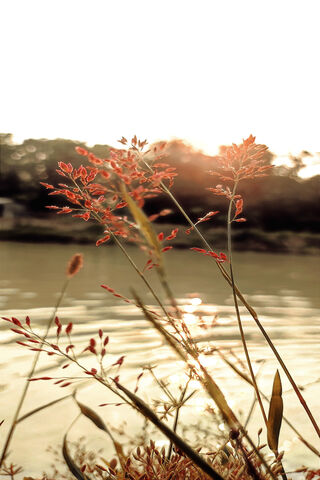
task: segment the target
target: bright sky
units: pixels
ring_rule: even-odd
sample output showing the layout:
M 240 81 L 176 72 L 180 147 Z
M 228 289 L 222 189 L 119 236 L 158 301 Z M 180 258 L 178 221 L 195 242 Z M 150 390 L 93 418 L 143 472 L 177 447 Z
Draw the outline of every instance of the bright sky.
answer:
M 210 154 L 216 153 L 218 145 L 239 142 L 251 133 L 277 154 L 297 153 L 304 149 L 314 152 L 320 152 L 319 117 L 320 109 L 319 28 L 320 0 L 130 0 L 3 0 L 1 12 L 1 89 L 0 132 L 13 132 L 17 141 L 27 138 L 50 138 L 63 137 L 95 143 L 115 144 L 118 138 L 135 134 L 152 142 L 159 139 L 181 138 Z M 309 173 L 313 172 L 311 159 Z

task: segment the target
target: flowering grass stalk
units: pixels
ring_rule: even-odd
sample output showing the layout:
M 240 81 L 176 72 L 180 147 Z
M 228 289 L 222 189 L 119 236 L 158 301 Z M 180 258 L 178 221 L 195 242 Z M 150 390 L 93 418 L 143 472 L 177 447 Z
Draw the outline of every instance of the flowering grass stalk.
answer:
M 86 374 L 106 387 L 119 397 L 126 403 L 130 405 L 145 416 L 161 431 L 172 440 L 174 444 L 180 448 L 195 464 L 211 478 L 215 480 L 223 480 L 222 477 L 173 431 L 162 422 L 145 403 L 144 401 L 124 387 L 119 381 L 119 375 L 109 380 L 103 370 L 100 376 L 95 368 L 88 370 L 75 355 L 71 355 L 67 352 L 73 351 L 73 346 L 71 342 L 64 350 L 57 344 L 50 343 L 45 339 L 34 332 L 29 322 L 25 325 L 19 321 L 18 325 L 11 319 L 5 319 L 14 325 L 19 327 L 19 329 L 13 328 L 14 332 L 25 336 L 24 342 L 20 343 L 38 352 L 44 352 L 63 357 L 69 362 L 73 362 Z M 68 386 L 73 382 L 69 382 L 64 379 L 54 382 L 62 387 Z M 95 348 L 96 342 L 92 339 L 89 343 L 88 349 L 92 352 L 96 352 Z M 29 378 L 28 382 L 39 380 L 52 380 L 52 377 L 41 377 L 37 378 Z M 123 362 L 123 356 L 117 362 L 109 367 L 109 369 L 115 366 L 121 366 Z M 69 323 L 65 329 L 69 342 L 71 330 Z M 61 333 L 61 324 L 57 321 L 57 336 L 59 337 Z M 31 346 L 34 341 L 40 346 L 35 348 Z M 108 343 L 105 336 L 104 344 Z M 102 338 L 100 331 L 98 337 Z M 67 450 L 64 450 L 65 455 Z
M 69 323 L 64 329 L 58 318 L 56 322 L 58 340 L 64 330 L 67 343 L 63 346 L 57 342 L 51 343 L 44 339 L 33 330 L 29 319 L 24 323 L 16 319 L 4 318 L 9 322 L 14 325 L 13 332 L 24 336 L 23 342 L 17 342 L 33 351 L 42 352 L 64 358 L 68 363 L 61 368 L 65 368 L 71 363 L 75 363 L 84 374 L 100 383 L 146 417 L 198 466 L 204 472 L 215 480 L 222 480 L 220 475 L 205 461 L 180 437 L 163 422 L 159 419 L 143 400 L 120 383 L 118 375 L 111 377 L 111 372 L 122 366 L 124 357 L 120 357 L 115 363 L 106 368 L 99 374 L 96 368 L 89 369 L 81 362 L 80 355 L 88 350 L 95 355 L 99 363 L 99 356 L 105 357 L 105 347 L 109 342 L 109 337 L 103 337 L 103 332 L 99 330 L 98 335 L 101 340 L 102 348 L 99 354 L 97 347 L 98 343 L 94 338 L 90 339 L 88 346 L 79 355 L 75 353 L 74 346 L 71 342 L 71 334 L 73 325 Z M 191 366 L 191 370 L 206 388 L 211 397 L 218 403 L 225 419 L 229 424 L 234 426 L 230 434 L 240 450 L 248 467 L 254 474 L 255 480 L 260 479 L 260 475 L 255 464 L 256 460 L 259 467 L 264 466 L 267 472 L 273 480 L 276 478 L 275 474 L 243 428 L 225 401 L 218 387 L 203 366 L 199 362 L 200 374 Z M 248 440 L 257 457 L 254 463 L 248 456 L 242 442 L 242 435 Z M 65 376 L 54 382 L 63 388 L 72 384 L 79 379 Z M 175 351 L 179 351 L 179 347 L 170 338 L 164 328 L 158 326 Z M 32 378 L 28 381 L 42 381 L 55 380 L 51 377 L 45 377 Z M 147 318 L 151 316 L 142 303 L 140 304 Z M 32 347 L 35 343 L 38 347 Z M 86 377 L 78 377 L 82 379 Z
M 27 381 L 26 381 L 13 417 L 10 428 L 3 447 L 0 459 L 0 469 L 3 464 L 5 458 L 16 427 L 18 422 L 18 419 L 30 385 L 29 381 L 35 373 L 40 354 L 40 350 L 35 353 L 32 365 L 28 374 L 27 375 Z M 67 266 L 66 274 L 66 278 L 61 290 L 52 315 L 47 324 L 45 332 L 41 340 L 45 341 L 63 299 L 71 278 L 77 274 L 82 267 L 83 263 L 83 259 L 82 254 L 74 254 L 71 258 Z
M 274 430 L 274 426 L 268 422 L 255 376 L 253 370 L 246 341 L 241 319 L 235 285 L 232 256 L 232 234 L 231 227 L 233 221 L 237 221 L 236 217 L 242 212 L 243 204 L 242 198 L 236 195 L 239 178 L 238 174 L 236 174 L 233 189 L 229 199 L 229 204 L 227 218 L 227 238 L 228 252 L 230 276 L 232 287 L 233 299 L 242 343 L 251 379 L 259 405 L 266 428 L 268 432 Z M 281 408 L 280 419 L 277 431 L 275 443 L 278 444 L 278 441 L 283 412 Z M 283 480 L 287 480 L 287 478 L 281 462 L 282 470 L 282 476 Z M 274 448 L 273 451 L 276 459 L 279 455 L 278 448 Z M 234 216 L 232 217 L 233 208 L 235 208 Z M 246 221 L 243 217 L 241 220 Z
M 264 145 L 255 145 L 255 138 L 251 136 L 241 144 L 223 148 L 219 158 L 221 171 L 209 173 L 218 177 L 223 181 L 234 185 L 233 191 L 227 186 L 218 185 L 214 188 L 208 188 L 216 195 L 223 195 L 229 199 L 228 224 L 228 248 L 230 260 L 230 275 L 222 264 L 227 258 L 224 253 L 216 254 L 198 229 L 197 224 L 208 220 L 218 212 L 210 212 L 194 223 L 170 191 L 175 174 L 174 169 L 162 162 L 164 145 L 143 153 L 146 141 L 142 142 L 135 137 L 131 140 L 131 144 L 127 150 L 111 150 L 111 158 L 101 159 L 81 148 L 77 149 L 78 153 L 87 158 L 93 166 L 75 168 L 70 164 L 59 163 L 59 174 L 70 179 L 74 186 L 72 191 L 63 184 L 58 185 L 63 188 L 55 191 L 53 186 L 45 184 L 46 188 L 53 190 L 50 195 L 65 195 L 74 207 L 48 207 L 59 210 L 57 214 L 72 213 L 74 217 L 80 217 L 87 221 L 91 217 L 95 218 L 106 227 L 105 236 L 97 241 L 97 246 L 113 238 L 147 286 L 158 304 L 176 329 L 176 322 L 172 321 L 158 296 L 145 276 L 134 263 L 117 237 L 123 237 L 141 245 L 148 253 L 150 257 L 147 263 L 147 268 L 156 267 L 163 287 L 170 299 L 174 298 L 165 279 L 161 262 L 161 251 L 159 244 L 163 237 L 156 238 L 150 225 L 141 210 L 146 199 L 163 192 L 168 195 L 190 224 L 189 231 L 194 229 L 208 250 L 194 249 L 213 258 L 220 271 L 232 289 L 240 333 L 252 380 L 263 417 L 267 425 L 267 420 L 258 387 L 256 383 L 245 339 L 239 311 L 237 297 L 247 309 L 260 329 L 288 378 L 319 436 L 320 430 L 302 395 L 277 350 L 261 324 L 255 311 L 247 302 L 235 284 L 232 263 L 231 222 L 244 222 L 245 218 L 239 216 L 243 208 L 243 199 L 235 191 L 240 180 L 265 176 L 271 165 L 265 165 L 263 157 L 267 149 Z M 128 206 L 139 229 L 134 232 L 134 225 L 126 216 L 117 214 L 118 210 Z M 98 175 L 109 180 L 108 188 L 101 184 L 92 182 Z M 179 311 L 174 300 L 171 302 L 179 317 Z M 122 136 L 121 143 L 127 147 L 128 141 Z M 75 213 L 77 204 L 83 213 Z M 140 233 L 148 245 L 142 245 Z M 230 219 L 233 206 L 235 210 L 234 218 Z M 152 221 L 158 217 L 161 213 L 153 215 Z
M 177 343 L 171 340 L 166 331 L 146 308 L 138 297 L 136 296 L 137 305 L 141 308 L 145 316 L 156 328 L 172 348 L 184 361 L 188 365 L 192 372 L 215 403 L 219 409 L 223 418 L 229 427 L 230 433 L 240 446 L 242 436 L 246 439 L 260 461 L 265 467 L 267 472 L 274 478 L 273 474 L 264 458 L 261 454 L 235 414 L 228 404 L 221 390 L 218 385 L 201 362 L 199 358 L 199 354 L 198 350 L 194 344 L 181 344 L 185 347 L 186 353 L 182 351 Z M 189 361 L 188 356 L 189 355 L 196 365 L 195 365 Z M 243 457 L 247 462 L 247 456 Z
M 257 480 L 275 478 L 280 474 L 286 479 L 282 464 L 282 455 L 278 451 L 278 441 L 282 417 L 281 378 L 276 374 L 271 398 L 268 419 L 262 401 L 263 395 L 258 387 L 251 363 L 241 319 L 238 300 L 244 305 L 255 321 L 284 370 L 318 434 L 319 428 L 300 392 L 254 310 L 243 297 L 235 282 L 232 253 L 232 223 L 246 222 L 240 215 L 243 209 L 243 199 L 237 192 L 238 183 L 244 179 L 264 176 L 271 166 L 264 164 L 265 145 L 256 145 L 254 137 L 250 136 L 241 145 L 223 148 L 219 160 L 220 171 L 211 173 L 232 186 L 217 185 L 209 190 L 216 195 L 225 196 L 229 203 L 227 219 L 227 233 L 228 255 L 214 251 L 198 228 L 198 224 L 211 220 L 219 212 L 213 211 L 193 222 L 170 191 L 175 175 L 175 169 L 164 163 L 164 145 L 142 152 L 147 143 L 134 137 L 127 149 L 112 149 L 109 158 L 98 158 L 84 149 L 77 147 L 77 152 L 88 160 L 89 165 L 74 168 L 70 163 L 59 162 L 58 174 L 66 179 L 70 184 L 60 183 L 57 188 L 49 184 L 42 184 L 50 191 L 49 195 L 63 195 L 71 206 L 48 206 L 59 214 L 70 214 L 85 221 L 93 219 L 103 226 L 104 235 L 95 242 L 98 247 L 111 240 L 115 242 L 152 295 L 160 310 L 147 308 L 133 290 L 134 300 L 130 300 L 106 285 L 101 285 L 110 293 L 128 303 L 135 304 L 183 362 L 189 373 L 189 379 L 197 379 L 217 406 L 229 430 L 229 439 L 248 475 Z M 143 211 L 145 201 L 162 193 L 167 194 L 191 226 L 185 234 L 195 229 L 205 248 L 192 247 L 193 251 L 211 257 L 232 289 L 234 304 L 249 375 L 240 371 L 217 349 L 221 357 L 245 380 L 253 386 L 267 430 L 269 447 L 274 452 L 275 460 L 270 464 L 253 441 L 229 405 L 220 387 L 201 361 L 201 349 L 194 340 L 167 280 L 162 256 L 173 247 L 165 243 L 174 240 L 179 230 L 175 229 L 167 236 L 162 232 L 156 235 L 151 222 L 169 213 L 166 209 L 148 218 Z M 72 342 L 73 323 L 64 327 L 55 315 L 71 276 L 77 271 L 76 262 L 71 262 L 67 280 L 44 336 L 37 335 L 33 330 L 29 319 L 23 324 L 17 319 L 5 319 L 13 324 L 12 331 L 25 337 L 18 343 L 36 352 L 36 359 L 28 381 L 53 380 L 52 377 L 33 378 L 38 357 L 43 352 L 63 358 L 68 362 L 63 368 L 74 362 L 87 378 L 93 379 L 106 387 L 123 401 L 141 413 L 169 438 L 170 443 L 166 458 L 167 463 L 171 461 L 173 445 L 179 448 L 203 473 L 216 480 L 221 480 L 221 474 L 213 467 L 214 461 L 207 462 L 176 433 L 181 408 L 191 395 L 186 396 L 188 381 L 181 393 L 180 399 L 176 401 L 161 383 L 163 390 L 169 395 L 175 415 L 172 429 L 136 394 L 141 373 L 138 377 L 135 392 L 131 391 L 120 382 L 118 371 L 126 358 L 122 355 L 115 363 L 106 367 L 104 363 L 109 337 L 99 330 L 97 339 L 91 338 L 87 347 L 79 354 Z M 125 247 L 124 240 L 138 245 L 147 255 L 146 265 L 141 269 Z M 147 272 L 152 269 L 156 271 L 170 307 L 163 302 L 147 277 Z M 95 356 L 98 368 L 86 368 L 79 356 L 88 351 Z M 63 446 L 64 456 L 70 469 L 78 472 L 79 479 L 84 470 L 76 468 L 68 452 L 66 434 Z M 80 378 L 64 376 L 57 379 L 56 384 L 63 388 L 71 385 Z M 55 317 L 57 332 L 57 343 L 48 342 L 47 335 Z M 101 429 L 101 422 L 94 413 L 90 413 L 91 420 Z M 15 428 L 26 390 L 12 424 Z M 67 343 L 64 347 L 59 344 L 59 339 L 64 331 Z M 125 207 L 132 219 L 122 212 Z M 308 446 L 308 442 L 298 433 L 301 440 Z M 127 147 L 127 140 L 122 138 L 121 143 Z M 319 456 L 317 448 L 310 449 Z M 7 449 L 6 445 L 2 457 L 3 461 Z M 229 262 L 229 271 L 223 266 Z M 124 472 L 123 459 L 119 457 Z
M 318 436 L 320 437 L 320 429 L 305 400 L 292 376 L 276 348 L 260 321 L 256 312 L 243 296 L 241 292 L 224 267 L 220 262 L 215 262 L 222 275 L 231 287 L 233 291 L 250 314 L 254 320 L 264 337 L 292 386 L 299 400 L 307 414 Z M 195 223 L 191 219 L 185 210 L 165 184 L 160 182 L 161 187 L 181 213 L 190 225 L 190 228 L 196 232 L 208 252 L 213 252 L 213 248 L 207 241 Z M 265 170 L 259 172 L 249 171 L 249 175 L 245 174 L 243 178 L 264 176 L 264 171 L 271 167 L 266 166 Z M 250 136 L 243 144 L 248 141 L 254 143 L 254 137 Z M 209 189 L 220 195 L 225 193 L 220 191 L 219 187 L 220 192 L 215 189 Z M 144 165 L 152 171 L 152 167 L 144 161 Z M 234 180 L 234 177 L 227 177 L 228 180 Z M 238 146 L 234 145 L 232 148 L 237 150 Z M 260 398 L 259 403 L 261 409 L 262 403 Z M 214 172 L 216 174 L 220 177 L 220 173 Z M 241 221 L 245 221 L 245 219 L 237 219 Z M 243 333 L 241 333 L 242 340 L 243 342 Z M 231 234 L 227 236 L 231 239 Z M 259 165 L 257 169 L 261 168 Z M 212 256 L 214 260 L 216 257 Z M 236 305 L 237 300 L 235 300 Z

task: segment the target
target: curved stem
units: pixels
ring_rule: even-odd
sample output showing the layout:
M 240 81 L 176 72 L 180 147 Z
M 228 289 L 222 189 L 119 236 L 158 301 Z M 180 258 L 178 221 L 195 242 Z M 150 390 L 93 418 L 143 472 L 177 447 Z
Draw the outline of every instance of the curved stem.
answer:
M 235 182 L 232 194 L 229 205 L 227 219 L 227 233 L 228 253 L 230 269 L 230 276 L 232 284 L 232 288 L 234 304 L 240 333 L 241 339 L 245 354 L 250 374 L 257 398 L 261 411 L 266 426 L 267 428 L 267 417 L 263 405 L 259 390 L 253 370 L 246 341 L 242 324 L 239 308 L 238 301 L 235 289 L 234 275 L 233 271 L 232 256 L 232 249 L 231 226 L 232 221 L 231 217 L 233 201 L 237 186 L 237 182 Z
M 258 316 L 254 309 L 246 300 L 241 292 L 232 280 L 225 269 L 222 264 L 212 259 L 229 285 L 233 288 L 238 298 L 250 314 L 264 337 L 292 386 L 299 400 L 307 414 L 319 438 L 320 438 L 320 429 L 302 394 L 277 350 L 269 336 L 259 320 Z M 183 208 L 166 186 L 161 181 L 161 186 L 166 194 L 167 194 L 188 222 L 189 224 L 195 231 L 203 243 L 207 250 L 213 250 L 213 249 L 197 227 L 192 221 Z

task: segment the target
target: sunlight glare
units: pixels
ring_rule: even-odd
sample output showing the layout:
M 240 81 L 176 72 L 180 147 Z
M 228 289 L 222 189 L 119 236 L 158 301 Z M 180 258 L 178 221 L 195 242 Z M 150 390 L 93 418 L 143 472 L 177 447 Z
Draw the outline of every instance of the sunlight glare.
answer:
M 190 301 L 191 304 L 195 306 L 198 306 L 202 304 L 202 302 L 201 298 L 195 297 L 196 298 L 191 298 Z
M 217 366 L 218 360 L 217 356 L 200 354 L 199 356 L 199 360 L 202 365 L 206 367 L 213 367 Z
M 1 32 L 3 48 L 2 59 L 7 71 L 2 77 L 1 132 L 13 132 L 15 141 L 31 138 L 64 138 L 116 146 L 119 136 L 142 135 L 151 142 L 181 138 L 209 155 L 216 155 L 219 145 L 237 143 L 252 133 L 278 155 L 292 151 L 319 151 L 318 116 L 320 98 L 318 94 L 319 77 L 316 59 L 318 55 L 318 2 L 300 4 L 285 0 L 281 2 L 253 2 L 248 0 L 224 2 L 204 0 L 201 8 L 194 2 L 183 2 L 183 22 L 181 22 L 181 3 L 164 0 L 159 4 L 143 0 L 137 3 L 127 0 L 112 2 L 73 0 L 66 2 L 44 2 L 40 0 L 13 0 L 5 3 Z M 320 165 L 304 170 L 304 176 L 320 170 Z

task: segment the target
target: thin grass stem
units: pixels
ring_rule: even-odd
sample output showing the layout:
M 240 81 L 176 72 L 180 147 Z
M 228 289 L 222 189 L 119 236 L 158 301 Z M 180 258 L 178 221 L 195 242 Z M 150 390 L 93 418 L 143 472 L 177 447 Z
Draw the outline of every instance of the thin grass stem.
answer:
M 235 284 L 232 285 L 232 281 L 222 264 L 214 260 L 214 262 L 229 285 L 234 289 L 237 296 L 254 320 L 268 344 L 292 386 L 302 406 L 306 412 L 319 438 L 320 438 L 320 429 L 316 421 L 305 400 L 293 378 L 269 336 L 259 320 L 258 315 L 250 304 L 246 300 L 239 289 Z M 212 248 L 200 231 L 187 214 L 183 208 L 163 182 L 160 184 L 164 191 L 170 198 L 177 207 L 189 224 L 195 231 L 207 249 L 211 251 Z
M 7 435 L 5 443 L 1 454 L 0 463 L 0 468 L 5 458 L 17 424 L 18 418 L 26 397 L 30 384 L 29 379 L 33 377 L 39 358 L 41 352 L 37 351 L 34 357 L 32 365 L 27 377 L 23 390 L 11 423 L 11 426 Z M 61 290 L 56 304 L 52 315 L 47 325 L 44 335 L 40 338 L 41 342 L 45 341 L 47 337 L 49 331 L 56 316 L 56 314 L 62 301 L 68 285 L 71 278 L 67 277 Z
M 184 400 L 187 390 L 190 380 L 191 379 L 189 379 L 180 395 L 176 409 L 176 410 L 173 427 L 173 430 L 176 434 L 178 422 L 180 410 L 183 404 L 184 404 Z M 169 450 L 168 451 L 167 459 L 170 460 L 172 452 L 173 444 L 172 440 L 171 442 L 170 440 Z
M 134 294 L 137 304 L 142 310 L 145 316 L 156 328 L 172 348 L 179 356 L 192 370 L 204 388 L 215 403 L 220 411 L 222 416 L 226 422 L 231 431 L 239 431 L 244 436 L 259 459 L 273 479 L 276 480 L 274 475 L 269 466 L 240 422 L 233 411 L 229 406 L 220 388 L 205 368 L 201 363 L 198 356 L 198 352 L 190 348 L 188 352 L 199 367 L 200 372 L 197 372 L 196 367 L 191 366 L 186 353 L 181 348 L 180 344 L 173 341 L 166 331 L 145 307 L 135 292 Z
M 239 308 L 238 301 L 235 289 L 235 285 L 233 269 L 232 254 L 232 241 L 231 222 L 232 224 L 231 216 L 234 197 L 236 190 L 237 186 L 237 182 L 235 182 L 231 198 L 229 204 L 227 219 L 227 236 L 228 252 L 230 271 L 230 276 L 232 284 L 232 288 L 233 298 L 237 319 L 239 329 L 242 343 L 246 358 L 248 367 L 257 398 L 264 421 L 267 428 L 267 417 L 264 409 L 259 390 L 253 370 L 243 328 Z

